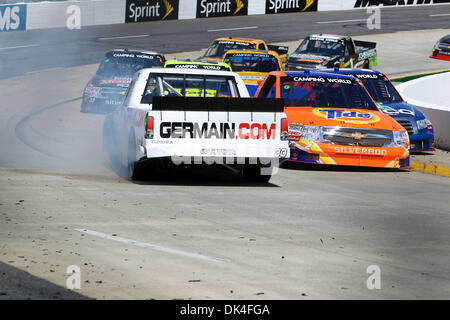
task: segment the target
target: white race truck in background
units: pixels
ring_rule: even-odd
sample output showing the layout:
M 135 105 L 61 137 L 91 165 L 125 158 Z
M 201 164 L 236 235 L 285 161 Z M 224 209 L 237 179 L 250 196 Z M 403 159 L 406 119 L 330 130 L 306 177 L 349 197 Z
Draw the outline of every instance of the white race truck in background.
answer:
M 175 165 L 217 164 L 238 169 L 249 181 L 268 182 L 274 169 L 281 161 L 289 157 L 288 132 L 286 116 L 283 111 L 284 104 L 282 99 L 251 99 L 245 85 L 237 73 L 224 71 L 152 68 L 137 71 L 131 82 L 122 105 L 106 117 L 103 130 L 103 149 L 109 153 L 111 161 L 118 162 L 129 169 L 129 179 L 139 179 L 142 173 L 151 174 L 156 165 L 170 166 Z

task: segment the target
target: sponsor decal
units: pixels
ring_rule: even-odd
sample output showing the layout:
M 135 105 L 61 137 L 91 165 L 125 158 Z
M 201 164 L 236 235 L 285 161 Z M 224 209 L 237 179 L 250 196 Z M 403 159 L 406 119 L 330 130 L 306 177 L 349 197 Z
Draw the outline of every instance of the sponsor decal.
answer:
M 224 40 L 220 40 L 215 43 L 219 44 L 223 44 L 228 45 L 226 44 L 233 45 L 237 45 L 244 46 L 253 47 L 253 43 L 249 42 L 233 41 Z
M 340 41 L 343 41 L 339 38 L 332 37 L 320 36 L 314 35 L 309 37 L 309 40 L 316 41 L 321 41 L 332 42 L 336 43 Z
M 224 123 L 215 123 L 205 122 L 201 124 L 200 123 L 186 122 L 162 122 L 160 125 L 160 138 L 174 138 L 209 139 L 240 139 L 245 140 L 249 139 L 256 140 L 275 140 L 276 124 L 274 123 L 270 124 L 270 126 L 264 123 L 263 124 L 255 123 L 241 123 L 239 124 L 226 122 Z
M 400 108 L 401 109 L 395 109 L 391 107 L 379 104 L 379 108 L 382 112 L 387 114 L 391 116 L 398 115 L 402 114 L 411 116 L 415 116 L 415 115 L 414 111 Z
M 244 80 L 258 80 L 256 81 L 264 80 L 265 78 L 265 76 L 258 76 L 252 75 L 254 76 L 248 75 L 244 75 L 246 74 L 242 75 L 241 74 L 241 78 Z
M 378 75 L 376 74 L 351 74 L 354 76 L 360 79 L 378 79 Z
M 164 20 L 178 19 L 179 0 L 126 0 L 125 21 L 126 23 L 147 21 Z
M 284 13 L 293 12 L 317 11 L 317 6 L 318 0 L 266 0 L 266 8 L 265 13 L 268 14 Z
M 302 123 L 291 122 L 289 126 L 288 135 L 289 140 L 299 140 L 301 137 L 303 132 L 304 126 L 304 124 Z
M 218 65 L 210 65 L 192 64 L 170 64 L 165 67 L 167 68 L 177 68 L 196 69 L 216 70 L 228 70 L 226 71 L 230 70 L 224 66 Z
M 155 59 L 155 56 L 151 55 L 140 54 L 126 53 L 113 53 L 112 57 L 123 58 L 132 58 L 132 59 L 136 58 L 143 59 L 147 59 L 151 60 Z M 156 58 L 161 58 L 160 56 L 156 56 Z
M 229 16 L 242 15 L 247 15 L 248 11 L 248 0 L 197 0 L 197 9 L 196 16 L 197 18 Z
M 25 30 L 26 28 L 27 5 L 23 4 L 17 5 L 0 5 L 0 32 L 7 32 L 12 31 Z
M 105 100 L 105 104 L 110 105 L 119 105 L 123 102 L 119 100 Z
M 236 154 L 236 150 L 234 149 L 224 149 L 208 148 L 204 148 L 200 151 L 202 155 L 222 155 L 235 156 Z
M 361 155 L 382 156 L 387 156 L 387 150 L 374 148 L 354 147 L 334 147 L 334 151 L 335 153 L 354 154 Z
M 380 117 L 373 113 L 368 111 L 364 112 L 352 111 L 347 110 L 331 109 L 316 108 L 312 110 L 315 115 L 319 116 L 328 120 L 342 121 L 346 123 L 361 124 L 368 124 L 378 122 L 380 121 Z
M 273 58 L 274 56 L 270 54 L 262 53 L 250 53 L 246 52 L 248 53 L 235 53 L 227 54 L 226 57 L 229 58 L 230 56 L 233 57 L 258 57 Z
M 353 81 L 349 79 L 334 78 L 330 78 L 311 76 L 300 76 L 296 77 L 292 77 L 293 82 L 324 82 L 333 83 L 348 84 L 352 84 Z
M 356 8 L 372 6 L 381 6 L 379 5 L 388 6 L 392 6 L 419 5 L 436 4 L 443 3 L 450 3 L 450 0 L 356 0 L 355 3 L 354 7 Z

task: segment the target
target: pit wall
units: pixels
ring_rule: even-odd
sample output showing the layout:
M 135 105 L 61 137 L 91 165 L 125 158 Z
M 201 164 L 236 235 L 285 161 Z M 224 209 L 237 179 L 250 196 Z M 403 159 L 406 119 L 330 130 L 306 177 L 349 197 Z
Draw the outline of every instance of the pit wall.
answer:
M 396 87 L 406 101 L 421 110 L 429 119 L 433 124 L 435 132 L 435 143 L 438 148 L 450 151 L 450 72 L 433 75 L 420 78 L 403 83 Z
M 4 32 L 50 28 L 70 27 L 75 28 L 86 26 L 116 24 L 180 19 L 191 19 L 228 16 L 271 14 L 279 14 L 291 12 L 301 12 L 362 9 L 370 6 L 391 7 L 398 7 L 449 4 L 450 0 L 93 0 L 89 1 L 75 1 L 31 3 L 0 5 L 0 32 Z

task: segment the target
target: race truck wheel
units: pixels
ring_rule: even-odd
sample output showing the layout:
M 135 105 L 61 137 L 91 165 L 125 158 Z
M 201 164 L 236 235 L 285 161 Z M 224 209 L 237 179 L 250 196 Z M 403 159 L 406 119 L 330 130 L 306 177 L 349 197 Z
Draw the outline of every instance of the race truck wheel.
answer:
M 261 165 L 244 165 L 243 168 L 242 173 L 244 177 L 247 181 L 259 183 L 266 183 L 270 180 L 272 175 L 268 174 L 267 170 L 270 170 L 270 174 L 272 169 L 265 167 Z M 264 173 L 266 174 L 261 174 Z
M 139 162 L 136 158 L 136 140 L 134 134 L 130 134 L 130 136 L 128 144 L 128 176 L 130 180 L 140 180 L 140 179 L 142 175 L 142 163 Z

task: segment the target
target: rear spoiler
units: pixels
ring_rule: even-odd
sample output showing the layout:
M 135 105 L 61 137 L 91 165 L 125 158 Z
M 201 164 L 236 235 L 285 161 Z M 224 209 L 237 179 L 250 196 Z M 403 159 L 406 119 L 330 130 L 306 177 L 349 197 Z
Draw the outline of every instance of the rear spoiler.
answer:
M 289 47 L 285 46 L 269 45 L 267 45 L 267 46 L 269 50 L 277 52 L 280 55 L 286 55 L 288 53 Z
M 354 40 L 355 47 L 356 46 L 362 47 L 370 49 L 375 49 L 376 47 L 376 42 L 362 41 L 358 40 Z
M 260 99 L 248 98 L 222 98 L 200 97 L 164 97 L 157 96 L 153 97 L 152 108 L 153 111 L 197 111 L 220 112 L 252 112 L 275 113 L 284 112 L 284 99 L 276 98 L 264 98 Z

